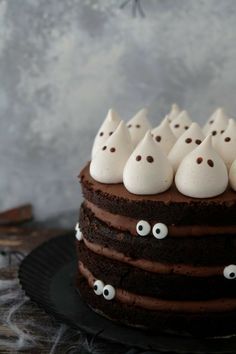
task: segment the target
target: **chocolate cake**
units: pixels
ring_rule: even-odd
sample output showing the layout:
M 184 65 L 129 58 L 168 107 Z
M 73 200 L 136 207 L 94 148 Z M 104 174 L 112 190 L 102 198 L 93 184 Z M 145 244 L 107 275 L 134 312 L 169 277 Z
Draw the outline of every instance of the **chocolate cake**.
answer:
M 177 110 L 175 105 L 170 113 L 171 121 L 169 126 L 168 116 L 157 128 L 150 130 L 145 111 L 140 111 L 126 126 L 113 111 L 109 111 L 108 116 L 99 131 L 94 144 L 92 161 L 85 166 L 79 175 L 84 197 L 84 201 L 80 209 L 79 222 L 76 227 L 76 243 L 78 254 L 78 273 L 76 285 L 82 297 L 92 309 L 109 319 L 157 333 L 162 332 L 198 336 L 218 336 L 235 333 L 236 329 L 236 218 L 236 162 L 231 163 L 229 173 L 223 158 L 212 145 L 211 135 L 204 136 L 198 124 L 189 122 L 190 126 L 178 137 L 173 133 L 175 118 L 181 127 L 181 113 L 186 125 L 186 114 Z M 227 118 L 231 127 L 230 137 L 231 143 L 236 144 L 236 128 L 232 130 L 232 120 Z M 228 149 L 227 161 L 236 159 L 236 149 Z M 145 127 L 142 134 L 137 135 L 134 131 Z M 184 144 L 188 145 L 185 154 Z M 99 137 L 103 140 L 99 145 Z M 176 117 L 172 116 L 176 110 Z

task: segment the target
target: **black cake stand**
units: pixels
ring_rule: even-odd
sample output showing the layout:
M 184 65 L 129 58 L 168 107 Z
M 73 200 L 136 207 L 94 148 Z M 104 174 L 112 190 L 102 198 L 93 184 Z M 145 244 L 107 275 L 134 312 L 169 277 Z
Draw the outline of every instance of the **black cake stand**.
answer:
M 124 348 L 134 348 L 127 352 L 140 353 L 174 353 L 197 354 L 201 353 L 210 354 L 227 353 L 236 354 L 236 336 L 198 339 L 200 338 L 183 337 L 167 335 L 154 335 L 148 332 L 118 324 L 100 316 L 90 309 L 84 302 L 75 288 L 74 284 L 76 273 L 77 264 L 75 248 L 74 236 L 71 232 L 64 235 L 48 241 L 36 249 L 24 259 L 20 267 L 19 273 L 19 277 L 22 287 L 27 295 L 35 302 L 47 312 L 66 324 L 90 335 L 99 335 L 99 338 L 124 345 Z

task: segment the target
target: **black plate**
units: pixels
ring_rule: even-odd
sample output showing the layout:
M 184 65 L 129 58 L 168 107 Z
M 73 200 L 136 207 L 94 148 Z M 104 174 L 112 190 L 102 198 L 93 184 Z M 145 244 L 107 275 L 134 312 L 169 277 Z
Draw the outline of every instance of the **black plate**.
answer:
M 110 321 L 100 316 L 91 310 L 84 302 L 76 290 L 74 284 L 77 263 L 76 258 L 74 239 L 74 233 L 67 234 L 53 239 L 43 244 L 26 257 L 20 266 L 19 275 L 20 282 L 27 295 L 34 301 L 48 312 L 61 321 L 92 335 L 98 334 L 102 338 L 132 347 L 136 347 L 146 350 L 151 349 L 165 352 L 170 351 L 181 353 L 195 354 L 200 353 L 214 354 L 223 353 L 236 353 L 236 336 L 202 339 L 164 335 L 151 335 L 148 331 L 144 331 L 121 325 Z

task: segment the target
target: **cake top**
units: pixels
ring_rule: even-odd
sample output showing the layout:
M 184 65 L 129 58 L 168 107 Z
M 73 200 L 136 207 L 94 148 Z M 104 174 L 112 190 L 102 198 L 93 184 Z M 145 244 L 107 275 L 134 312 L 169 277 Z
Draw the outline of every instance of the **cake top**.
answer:
M 227 117 L 222 108 L 217 109 L 208 120 L 202 130 L 199 125 L 191 120 L 186 110 L 181 111 L 175 103 L 169 113 L 156 128 L 151 130 L 151 125 L 147 117 L 147 109 L 141 109 L 126 125 L 114 110 L 110 109 L 105 120 L 96 135 L 92 151 L 92 160 L 90 166 L 90 173 L 94 180 L 101 183 L 110 184 L 123 183 L 128 192 L 138 195 L 153 195 L 161 193 L 169 189 L 174 179 L 178 191 L 184 195 L 194 198 L 210 198 L 224 193 L 229 183 L 232 189 L 236 190 L 236 121 Z

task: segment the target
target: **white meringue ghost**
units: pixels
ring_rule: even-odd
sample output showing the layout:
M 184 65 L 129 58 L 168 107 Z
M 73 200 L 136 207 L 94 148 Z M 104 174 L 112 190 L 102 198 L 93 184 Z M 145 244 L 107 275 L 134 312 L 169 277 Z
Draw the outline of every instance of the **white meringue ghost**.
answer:
M 175 143 L 176 142 L 176 138 L 169 126 L 168 116 L 166 116 L 160 124 L 160 125 L 155 128 L 151 131 L 153 138 L 159 145 L 162 149 L 165 154 L 168 154 L 170 150 Z
M 236 190 L 236 159 L 235 159 L 231 166 L 229 173 L 229 177 L 230 185 L 235 192 Z
M 148 112 L 146 108 L 144 108 L 137 112 L 137 113 L 133 118 L 128 121 L 127 126 L 129 130 L 134 147 L 140 142 L 148 130 L 151 129 L 151 126 L 148 120 L 147 116 L 147 112 Z
M 178 116 L 174 119 L 172 121 L 170 124 L 171 129 L 175 136 L 178 138 L 188 129 L 192 122 L 187 112 L 187 111 L 184 110 L 180 112 Z
M 97 134 L 95 138 L 92 150 L 92 157 L 93 159 L 95 155 L 98 150 L 103 146 L 105 141 L 109 138 L 118 126 L 121 120 L 119 116 L 113 109 L 109 109 L 108 113 Z
M 117 183 L 121 183 L 123 179 L 123 170 L 126 163 L 129 157 L 132 152 L 133 148 L 129 132 L 124 122 L 122 120 L 119 125 L 115 131 L 108 139 L 100 149 L 95 155 L 91 162 L 90 167 L 90 173 L 93 178 L 97 181 L 103 183 L 112 184 Z
M 143 139 L 136 148 L 128 160 L 125 166 L 123 176 L 123 181 L 126 188 L 130 193 L 141 195 L 147 195 L 160 193 L 166 191 L 170 187 L 173 180 L 173 169 L 165 154 L 163 153 L 161 148 L 156 144 L 151 135 L 151 131 L 148 131 Z
M 221 133 L 222 134 L 224 132 L 228 124 L 228 118 L 225 114 L 223 109 L 221 108 L 218 108 L 213 116 L 213 119 L 209 122 L 213 122 L 210 125 L 209 129 L 204 130 L 207 132 L 206 135 L 212 134 L 212 144 L 214 148 Z
M 180 112 L 180 110 L 179 106 L 175 103 L 173 104 L 172 104 L 170 112 L 167 114 L 169 122 L 173 121 L 176 118 Z
M 235 120 L 231 118 L 229 121 L 228 125 L 225 130 L 219 137 L 216 142 L 215 147 L 217 151 L 224 161 L 226 165 L 229 169 L 233 162 L 236 158 L 236 124 Z
M 205 139 L 198 147 L 187 155 L 180 164 L 175 177 L 176 188 L 184 195 L 196 198 L 207 198 L 214 197 L 222 193 L 226 190 L 228 183 L 228 174 L 226 166 L 224 162 L 212 146 L 211 137 L 209 134 Z
M 211 116 L 210 116 L 205 124 L 202 129 L 206 137 L 212 130 L 212 125 L 215 121 L 215 120 L 218 116 L 225 117 L 226 117 L 224 110 L 222 107 L 220 107 L 216 109 Z
M 174 169 L 174 171 L 176 171 L 179 165 L 185 156 L 193 150 L 199 145 L 201 144 L 204 139 L 204 135 L 200 127 L 197 123 L 195 123 L 195 122 L 191 124 L 189 129 L 184 132 L 179 138 L 175 144 L 170 151 L 168 157 Z

